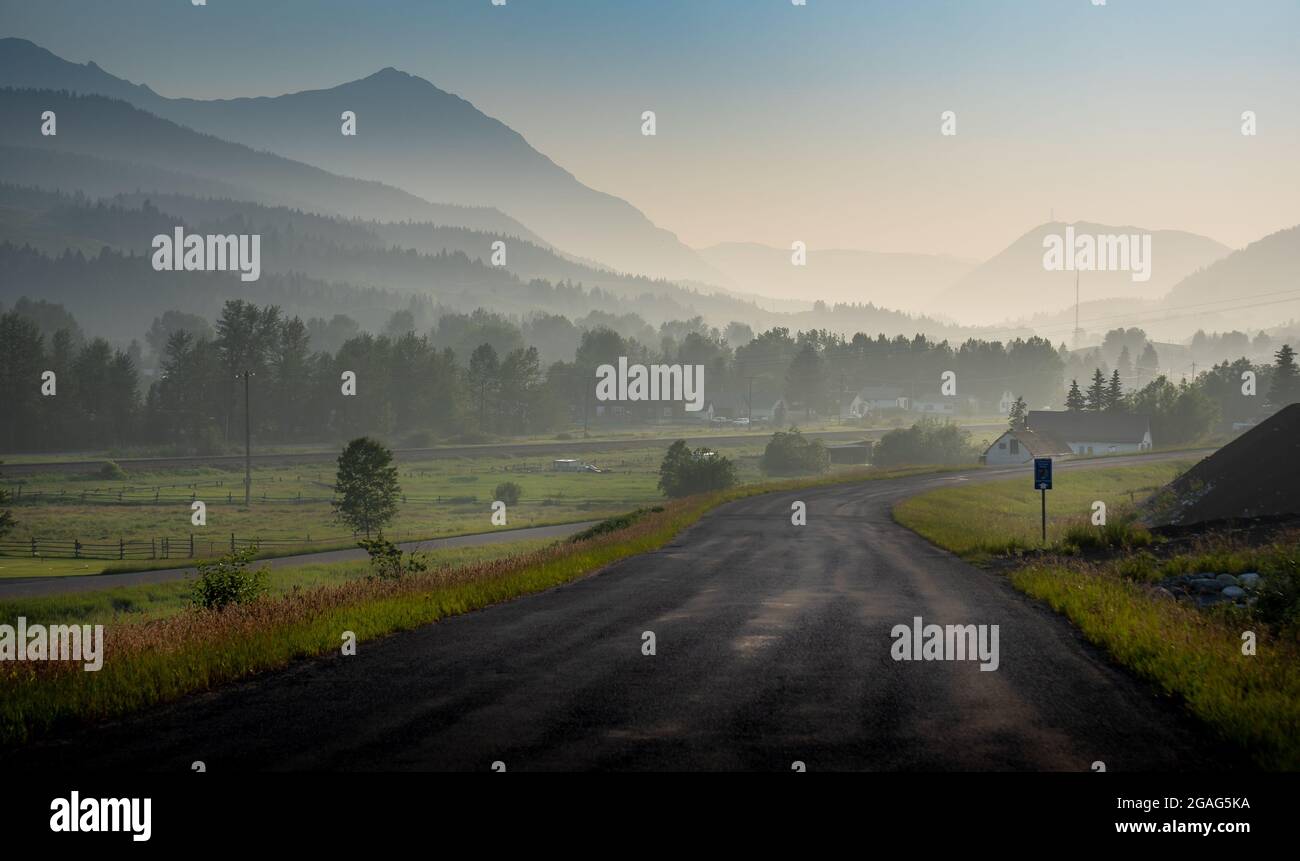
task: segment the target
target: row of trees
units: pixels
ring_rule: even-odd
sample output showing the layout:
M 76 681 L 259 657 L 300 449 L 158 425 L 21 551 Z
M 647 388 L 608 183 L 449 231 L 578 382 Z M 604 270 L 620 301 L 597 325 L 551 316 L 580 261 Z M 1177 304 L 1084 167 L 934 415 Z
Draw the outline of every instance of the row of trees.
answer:
M 60 450 L 147 445 L 180 453 L 215 453 L 241 444 L 246 417 L 259 442 L 328 441 L 376 434 L 411 446 L 464 435 L 545 433 L 595 418 L 594 381 L 596 367 L 618 362 L 703 365 L 706 398 L 768 406 L 783 398 L 791 415 L 838 415 L 861 386 L 896 385 L 912 398 L 938 396 L 941 374 L 954 370 L 960 403 L 971 397 L 992 405 L 1009 389 L 1031 404 L 1059 403 L 1067 354 L 1040 338 L 995 341 L 969 340 L 957 346 L 925 337 L 845 336 L 820 330 L 793 333 L 781 326 L 755 335 L 741 324 L 711 329 L 698 318 L 665 324 L 656 333 L 638 321 L 614 318 L 580 331 L 566 318 L 541 314 L 520 327 L 491 311 L 445 315 L 424 335 L 411 328 L 415 314 L 395 315 L 381 335 L 354 330 L 339 321 L 308 320 L 283 314 L 277 306 L 232 300 L 212 324 L 197 316 L 168 311 L 144 334 L 155 361 L 142 363 L 140 347 L 117 349 L 101 338 L 88 338 L 65 310 L 49 303 L 28 303 L 0 316 L 0 444 L 6 450 Z M 1243 363 L 1282 393 L 1294 389 L 1284 363 L 1257 369 L 1244 359 L 1214 367 L 1192 385 L 1214 401 L 1224 419 L 1255 414 L 1256 400 L 1232 394 Z M 1071 409 L 1135 409 L 1139 394 L 1158 403 L 1169 400 L 1167 379 L 1128 392 L 1118 369 L 1105 379 L 1098 368 L 1087 391 L 1073 383 L 1065 401 Z M 571 357 L 546 363 L 538 345 L 523 341 L 523 331 L 555 347 L 573 343 Z M 662 417 L 663 404 L 623 403 L 631 417 Z M 660 341 L 656 349 L 627 332 L 629 328 Z M 335 350 L 324 350 L 315 342 L 345 336 Z
M 1072 380 L 1066 398 L 1066 409 L 1074 411 L 1093 411 L 1143 414 L 1151 416 L 1153 437 L 1161 444 L 1173 444 L 1195 440 L 1214 430 L 1218 425 L 1257 417 L 1268 408 L 1278 408 L 1300 401 L 1300 371 L 1297 367 L 1294 350 L 1286 343 L 1275 353 L 1273 365 L 1256 365 L 1244 358 L 1231 362 L 1225 361 L 1192 379 L 1176 384 L 1162 375 L 1136 390 L 1125 390 L 1118 370 L 1113 371 L 1108 380 L 1100 368 L 1095 369 L 1089 386 L 1082 390 L 1077 380 Z M 1010 423 L 1014 428 L 1023 424 L 1026 411 L 1023 400 L 1018 399 L 1011 412 Z

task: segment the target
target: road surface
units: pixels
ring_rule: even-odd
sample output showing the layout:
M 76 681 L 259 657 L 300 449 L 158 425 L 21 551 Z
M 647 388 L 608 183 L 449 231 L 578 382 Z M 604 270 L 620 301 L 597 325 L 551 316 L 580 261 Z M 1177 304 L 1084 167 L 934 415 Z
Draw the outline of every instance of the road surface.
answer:
M 490 770 L 498 760 L 510 771 L 589 769 L 790 771 L 795 760 L 812 770 L 1053 770 L 1087 772 L 1100 760 L 1109 771 L 1214 769 L 1240 765 L 1238 758 L 1173 705 L 1110 663 L 1061 617 L 1010 588 L 1004 577 L 969 566 L 892 522 L 891 504 L 910 494 L 959 482 L 1005 477 L 1005 470 L 916 477 L 758 496 L 719 507 L 659 551 L 631 558 L 575 583 L 361 645 L 356 656 L 309 660 L 133 717 L 0 755 L 0 768 L 187 770 L 200 759 L 210 772 L 249 770 Z M 895 662 L 890 629 L 917 616 L 927 623 L 999 625 L 1000 666 L 990 673 L 967 661 Z M 807 526 L 790 525 L 791 503 L 807 503 Z M 1060 473 L 1113 465 L 1107 460 L 1058 465 Z M 643 631 L 656 634 L 656 655 L 642 654 Z M 1186 458 L 1179 452 L 1144 459 Z
M 0 579 L 0 600 L 99 591 L 126 586 L 160 583 L 197 577 L 197 571 L 194 566 L 133 572 L 55 576 L 47 575 Z M 585 522 L 503 530 L 402 543 L 397 546 L 406 551 L 425 551 L 535 539 L 562 538 L 594 525 L 600 521 Z M 300 565 L 333 563 L 366 559 L 366 551 L 356 547 L 345 549 L 256 560 L 254 567 L 280 568 Z

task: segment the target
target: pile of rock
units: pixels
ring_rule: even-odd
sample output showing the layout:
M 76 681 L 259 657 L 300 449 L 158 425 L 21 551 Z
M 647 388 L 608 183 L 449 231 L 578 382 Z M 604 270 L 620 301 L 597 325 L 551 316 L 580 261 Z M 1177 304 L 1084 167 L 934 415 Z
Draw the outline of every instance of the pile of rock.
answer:
M 1230 603 L 1239 608 L 1244 608 L 1255 601 L 1255 595 L 1260 583 L 1260 574 L 1253 572 L 1236 575 L 1225 573 L 1202 572 L 1179 575 L 1162 580 L 1155 587 L 1159 595 L 1180 600 L 1193 601 L 1201 607 Z

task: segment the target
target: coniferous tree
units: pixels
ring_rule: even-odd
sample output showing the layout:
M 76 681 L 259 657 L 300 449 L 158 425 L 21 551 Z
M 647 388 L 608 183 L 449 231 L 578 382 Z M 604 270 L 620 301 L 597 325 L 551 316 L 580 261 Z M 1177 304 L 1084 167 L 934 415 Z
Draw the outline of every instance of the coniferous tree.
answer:
M 1122 411 L 1124 407 L 1124 395 L 1119 370 L 1115 369 L 1112 373 L 1106 392 L 1106 400 L 1105 409 L 1108 411 Z
M 1093 411 L 1100 411 L 1106 408 L 1107 400 L 1107 381 L 1101 369 L 1097 368 L 1094 372 L 1092 382 L 1087 391 L 1086 400 L 1086 409 Z
M 1071 384 L 1066 400 L 1066 406 L 1068 411 L 1081 411 L 1087 408 L 1087 403 L 1084 395 L 1081 391 L 1077 381 L 1072 379 Z
M 1297 370 L 1294 351 L 1289 344 L 1284 344 L 1275 355 L 1275 361 L 1269 395 L 1270 402 L 1277 408 L 1300 400 L 1300 374 Z
M 1018 396 L 1009 411 L 1008 420 L 1009 427 L 1013 430 L 1021 430 L 1025 428 L 1027 417 L 1027 405 L 1022 397 Z

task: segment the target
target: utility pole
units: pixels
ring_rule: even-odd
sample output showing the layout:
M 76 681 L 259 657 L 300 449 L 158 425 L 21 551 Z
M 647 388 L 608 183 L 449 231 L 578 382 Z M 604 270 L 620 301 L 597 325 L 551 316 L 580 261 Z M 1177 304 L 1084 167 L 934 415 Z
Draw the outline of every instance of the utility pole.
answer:
M 246 464 L 245 487 L 245 508 L 251 507 L 251 420 L 250 397 L 250 378 L 252 374 L 252 370 L 245 370 L 243 373 L 245 401 L 245 456 Z
M 752 389 L 755 376 L 747 376 L 748 383 L 747 416 L 750 424 L 752 427 Z

